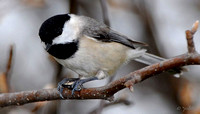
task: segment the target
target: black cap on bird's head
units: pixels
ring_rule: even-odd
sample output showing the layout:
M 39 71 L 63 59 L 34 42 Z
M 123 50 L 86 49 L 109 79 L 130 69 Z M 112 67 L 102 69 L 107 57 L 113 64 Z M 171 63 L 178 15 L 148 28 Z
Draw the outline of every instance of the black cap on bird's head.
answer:
M 64 26 L 66 22 L 70 20 L 71 17 L 70 14 L 60 14 L 62 15 L 57 15 L 50 18 L 45 21 L 41 26 L 39 31 L 39 35 L 42 42 L 44 42 L 46 46 L 45 49 L 48 53 L 55 57 L 59 59 L 65 59 L 71 57 L 78 49 L 78 42 L 56 44 L 52 44 L 54 39 L 61 35 L 62 35 Z
M 44 22 L 43 23 L 40 28 L 39 33 L 40 38 L 44 43 L 48 44 L 52 44 L 53 39 L 62 34 L 64 25 L 66 21 L 70 20 L 70 16 L 67 14 L 60 14 L 62 15 L 57 15 L 52 17 L 48 19 Z

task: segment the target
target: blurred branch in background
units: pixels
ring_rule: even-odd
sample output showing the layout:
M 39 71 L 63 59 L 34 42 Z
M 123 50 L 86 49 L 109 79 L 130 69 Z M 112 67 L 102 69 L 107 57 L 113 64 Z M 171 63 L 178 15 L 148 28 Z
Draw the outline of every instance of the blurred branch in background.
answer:
M 77 0 L 70 0 L 70 11 L 69 12 L 73 14 L 77 14 L 77 8 L 78 10 L 77 6 L 77 2 L 78 4 Z
M 8 61 L 7 62 L 6 71 L 0 74 L 0 93 L 5 93 L 10 92 L 11 88 L 10 87 L 10 83 L 11 73 L 11 69 L 13 62 L 13 52 L 14 48 L 13 50 L 14 46 L 12 45 L 11 44 L 10 48 Z
M 63 91 L 63 97 L 66 99 L 78 99 L 82 100 L 89 99 L 103 99 L 111 101 L 113 101 L 114 95 L 116 93 L 121 90 L 125 88 L 129 88 L 131 90 L 133 89 L 133 85 L 153 76 L 169 70 L 174 68 L 181 67 L 187 65 L 200 65 L 200 54 L 196 52 L 193 41 L 193 36 L 194 34 L 197 30 L 199 22 L 197 21 L 193 24 L 192 30 L 187 30 L 186 33 L 186 37 L 188 44 L 188 52 L 186 53 L 164 61 L 148 66 L 133 72 L 121 78 L 106 85 L 106 86 L 95 88 L 82 89 L 81 91 L 76 91 L 73 96 L 70 89 L 65 88 Z M 54 89 L 46 89 L 30 91 L 26 91 L 13 93 L 8 93 L 0 94 L 0 107 L 4 107 L 12 105 L 22 105 L 28 103 L 41 101 L 54 100 L 58 100 L 58 99 L 62 100 L 62 98 L 60 98 L 59 93 L 56 88 Z
M 37 8 L 38 7 L 43 7 L 45 4 L 45 0 L 21 0 L 21 2 L 27 4 L 25 5 L 29 5 Z
M 185 114 L 199 114 L 200 112 L 200 105 L 198 101 L 197 103 L 198 99 L 199 98 L 194 96 L 199 96 L 200 92 L 199 89 L 199 85 L 197 85 L 182 77 L 179 78 L 171 78 L 170 77 L 171 81 L 173 87 L 174 93 L 176 97 L 179 104 L 179 106 L 177 106 L 177 110 L 184 112 L 182 113 Z
M 103 107 L 101 109 L 116 105 L 120 105 L 120 104 L 124 105 L 129 106 L 133 103 L 128 100 L 127 99 L 126 93 L 125 95 L 119 98 L 113 102 L 109 103 L 105 103 L 104 101 L 104 104 L 99 106 Z M 94 110 L 89 113 L 91 114 L 100 114 L 102 111 L 100 113 L 99 108 L 95 109 Z
M 142 36 L 148 39 L 145 39 L 149 41 L 147 41 L 149 45 L 150 45 L 148 50 L 150 50 L 152 54 L 153 53 L 159 56 L 160 54 L 158 50 L 158 48 L 155 41 L 157 36 L 157 31 L 156 24 L 153 19 L 151 8 L 149 8 L 149 5 L 145 2 L 147 1 L 141 0 L 137 2 L 134 2 L 133 5 L 133 9 L 132 7 L 133 12 L 138 14 L 140 19 L 141 19 L 144 24 L 144 36 Z
M 106 25 L 110 26 L 110 23 L 109 18 L 107 5 L 106 0 L 100 0 L 101 7 L 103 16 L 104 22 Z
M 12 50 L 14 50 L 14 46 L 12 45 L 10 46 L 9 57 L 7 63 L 6 71 L 5 74 L 7 79 L 6 79 L 8 86 L 8 93 L 11 88 L 10 87 L 10 85 L 11 74 L 11 70 L 13 63 L 13 55 L 14 51 Z

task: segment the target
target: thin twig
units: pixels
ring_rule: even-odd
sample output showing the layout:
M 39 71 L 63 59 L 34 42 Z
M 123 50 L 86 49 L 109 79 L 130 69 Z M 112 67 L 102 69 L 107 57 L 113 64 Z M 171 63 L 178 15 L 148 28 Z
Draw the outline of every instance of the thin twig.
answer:
M 78 99 L 82 100 L 89 99 L 98 99 L 113 100 L 113 98 L 114 94 L 123 89 L 127 87 L 132 87 L 134 83 L 135 84 L 153 76 L 157 74 L 159 74 L 170 69 L 181 67 L 187 65 L 200 65 L 200 55 L 196 52 L 192 53 L 186 53 L 170 59 L 145 67 L 139 70 L 133 72 L 121 78 L 106 85 L 106 86 L 95 88 L 82 89 L 81 91 L 76 91 L 73 96 L 70 89 L 65 88 L 63 91 L 63 95 L 65 99 Z M 46 89 L 30 91 L 26 91 L 13 93 L 6 93 L 0 94 L 0 107 L 3 107 L 13 105 L 22 105 L 28 103 L 41 101 L 52 100 L 62 100 L 62 98 L 60 98 L 59 94 L 56 88 L 54 89 Z M 189 48 L 194 48 L 192 44 L 188 43 L 188 50 L 189 52 Z M 194 23 L 197 24 L 199 23 Z
M 197 30 L 199 23 L 198 19 L 193 25 L 192 29 L 190 30 L 186 30 L 186 37 L 188 45 L 188 51 L 189 53 L 193 53 L 196 52 L 195 47 L 193 40 L 193 36 Z

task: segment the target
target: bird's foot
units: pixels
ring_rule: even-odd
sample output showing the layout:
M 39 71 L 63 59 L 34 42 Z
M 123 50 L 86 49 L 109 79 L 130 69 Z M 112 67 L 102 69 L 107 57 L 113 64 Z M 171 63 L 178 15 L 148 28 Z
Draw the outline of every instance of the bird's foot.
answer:
M 60 82 L 58 84 L 57 90 L 59 91 L 60 97 L 64 99 L 63 95 L 62 94 L 64 88 L 67 88 L 72 90 L 72 95 L 73 95 L 75 91 L 79 91 L 83 88 L 83 84 L 89 81 L 95 80 L 99 79 L 96 77 L 92 77 L 90 78 L 85 79 L 75 78 L 65 78 Z
M 64 88 L 73 89 L 72 85 L 73 86 L 75 82 L 76 81 L 80 79 L 78 78 L 64 78 L 63 80 L 58 83 L 57 89 L 59 92 L 60 97 L 64 99 L 63 95 L 62 94 Z

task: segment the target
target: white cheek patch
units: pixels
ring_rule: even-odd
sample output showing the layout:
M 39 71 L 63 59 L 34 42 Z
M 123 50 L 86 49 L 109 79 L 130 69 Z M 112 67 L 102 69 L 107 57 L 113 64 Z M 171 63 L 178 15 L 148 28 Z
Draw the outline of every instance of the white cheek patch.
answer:
M 69 20 L 71 21 L 65 23 L 62 34 L 57 37 L 54 39 L 52 44 L 64 44 L 70 42 L 72 42 L 78 38 L 79 32 L 80 31 L 78 25 L 78 23 L 72 20 Z
M 72 42 L 73 40 L 69 37 L 71 36 L 63 36 L 63 34 L 62 34 L 54 39 L 52 44 L 64 44 L 68 42 Z

